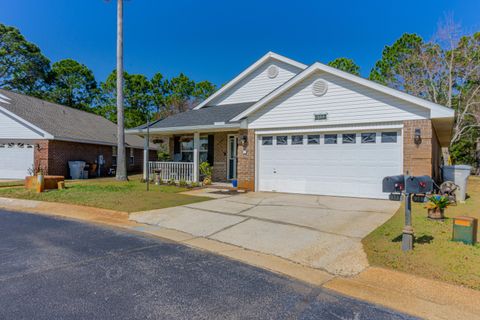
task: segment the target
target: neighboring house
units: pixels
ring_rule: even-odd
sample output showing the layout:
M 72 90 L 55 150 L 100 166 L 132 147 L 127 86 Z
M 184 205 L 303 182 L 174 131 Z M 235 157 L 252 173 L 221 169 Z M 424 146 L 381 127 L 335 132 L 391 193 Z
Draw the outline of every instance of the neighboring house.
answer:
M 193 171 L 186 175 L 187 179 L 198 180 L 197 164 L 205 160 L 213 164 L 213 181 L 238 180 L 239 187 L 249 190 L 376 198 L 386 198 L 382 191 L 382 180 L 385 176 L 401 174 L 408 171 L 412 175 L 429 175 L 439 179 L 441 148 L 449 145 L 454 118 L 453 110 L 319 63 L 308 66 L 274 53 L 268 53 L 192 110 L 150 124 L 151 136 L 169 137 L 170 152 L 174 160 L 182 163 L 156 164 L 168 177 L 185 178 L 185 170 Z M 144 136 L 147 129 L 143 127 L 127 130 L 129 134 Z
M 94 114 L 9 91 L 0 89 L 0 179 L 21 179 L 28 175 L 32 169 L 41 169 L 47 174 L 69 176 L 68 161 L 78 160 L 93 164 L 98 162 L 99 156 L 103 156 L 105 163 L 102 167 L 101 175 L 106 175 L 109 168 L 116 166 L 116 141 L 117 125 L 102 117 Z M 141 172 L 143 168 L 143 139 L 133 136 L 127 136 L 126 141 L 127 169 L 132 172 Z M 155 152 L 151 152 L 153 161 Z

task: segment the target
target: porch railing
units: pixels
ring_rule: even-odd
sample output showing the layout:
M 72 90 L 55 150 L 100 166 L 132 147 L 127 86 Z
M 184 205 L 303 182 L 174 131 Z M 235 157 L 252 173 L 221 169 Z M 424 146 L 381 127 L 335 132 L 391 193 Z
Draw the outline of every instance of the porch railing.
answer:
M 182 181 L 192 182 L 194 179 L 194 162 L 158 162 L 150 161 L 148 165 L 150 178 L 154 178 L 154 174 L 159 171 L 160 176 L 163 181 L 168 181 L 173 180 L 177 182 Z

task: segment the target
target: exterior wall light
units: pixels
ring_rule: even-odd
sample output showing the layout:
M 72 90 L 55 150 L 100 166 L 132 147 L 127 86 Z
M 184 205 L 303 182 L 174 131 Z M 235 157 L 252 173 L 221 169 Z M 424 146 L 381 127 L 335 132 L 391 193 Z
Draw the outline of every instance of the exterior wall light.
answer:
M 417 128 L 415 129 L 414 142 L 416 145 L 420 145 L 422 142 L 421 133 L 421 129 Z
M 242 146 L 246 146 L 248 142 L 248 137 L 245 135 L 243 135 L 240 140 L 240 142 Z

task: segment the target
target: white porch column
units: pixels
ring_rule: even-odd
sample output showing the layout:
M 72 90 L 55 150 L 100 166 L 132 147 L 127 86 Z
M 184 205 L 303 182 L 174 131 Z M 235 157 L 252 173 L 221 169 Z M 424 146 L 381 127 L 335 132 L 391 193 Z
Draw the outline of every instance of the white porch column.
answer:
M 199 182 L 199 158 L 200 138 L 200 133 L 195 131 L 194 135 L 193 154 L 193 160 L 194 164 L 193 165 L 193 178 L 194 182 Z
M 143 164 L 143 179 L 146 180 L 147 178 L 147 174 L 149 158 L 149 142 L 147 138 L 147 136 L 145 136 L 144 139 L 144 150 L 143 157 L 144 155 Z

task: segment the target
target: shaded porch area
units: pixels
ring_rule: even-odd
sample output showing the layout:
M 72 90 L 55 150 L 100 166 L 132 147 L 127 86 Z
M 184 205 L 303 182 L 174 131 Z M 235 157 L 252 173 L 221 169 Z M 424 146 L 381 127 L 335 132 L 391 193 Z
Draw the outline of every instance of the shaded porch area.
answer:
M 184 181 L 190 183 L 197 183 L 202 181 L 204 177 L 201 172 L 200 165 L 205 162 L 209 163 L 212 168 L 212 182 L 228 182 L 237 178 L 237 165 L 238 160 L 237 156 L 239 147 L 238 139 L 239 135 L 239 131 L 227 130 L 229 131 L 205 132 L 192 132 L 165 134 L 156 134 L 150 135 L 150 141 L 162 144 L 162 158 L 158 161 L 147 161 L 145 168 L 148 168 L 148 176 L 152 179 L 157 173 L 163 181 L 173 181 L 177 182 Z M 147 170 L 144 170 L 144 178 L 147 178 Z

